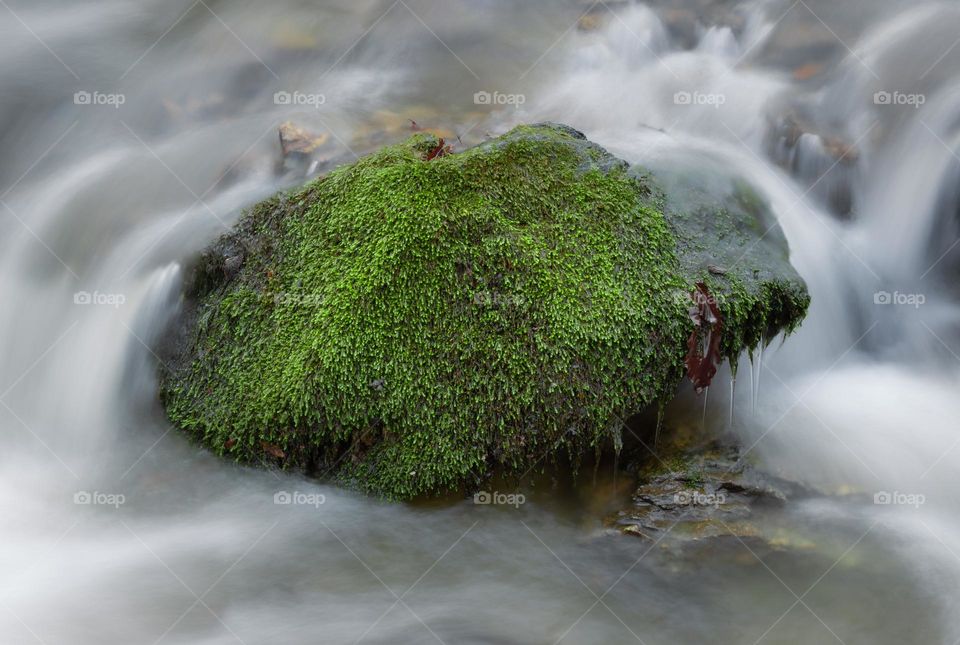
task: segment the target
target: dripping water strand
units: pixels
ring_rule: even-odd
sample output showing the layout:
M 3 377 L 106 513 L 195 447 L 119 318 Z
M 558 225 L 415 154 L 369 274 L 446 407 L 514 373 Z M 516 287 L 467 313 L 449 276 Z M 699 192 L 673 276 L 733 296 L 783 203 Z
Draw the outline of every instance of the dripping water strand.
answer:
M 752 413 L 756 414 L 759 403 L 760 384 L 763 360 L 763 354 L 765 342 L 765 338 L 761 335 L 759 346 L 758 344 L 757 358 L 755 366 L 756 370 L 756 374 L 752 381 L 752 385 L 754 389 L 752 397 Z
M 701 429 L 706 431 L 706 426 L 707 406 L 708 402 L 709 386 L 708 386 L 703 389 L 703 405 L 701 421 Z
M 658 407 L 657 419 L 655 431 L 654 447 L 654 451 L 656 451 L 658 447 L 659 438 L 665 415 L 665 407 L 662 402 Z
M 731 377 L 730 386 L 729 411 L 728 420 L 728 428 L 732 431 L 734 427 L 734 408 L 735 402 L 736 380 L 735 369 Z

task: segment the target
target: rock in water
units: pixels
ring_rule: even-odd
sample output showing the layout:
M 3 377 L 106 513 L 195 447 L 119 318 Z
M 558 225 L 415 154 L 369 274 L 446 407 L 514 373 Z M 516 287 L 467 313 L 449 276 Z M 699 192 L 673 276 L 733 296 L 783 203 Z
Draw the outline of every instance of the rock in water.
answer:
M 165 342 L 160 395 L 172 422 L 217 452 L 244 461 L 302 468 L 390 498 L 401 499 L 473 487 L 495 471 L 521 473 L 548 462 L 563 450 L 574 457 L 599 444 L 618 442 L 622 418 L 671 397 L 683 375 L 687 341 L 695 327 L 688 314 L 696 283 L 704 282 L 721 305 L 725 356 L 733 356 L 771 330 L 792 329 L 804 315 L 809 301 L 803 283 L 787 262 L 757 267 L 764 257 L 748 247 L 766 247 L 765 229 L 751 209 L 699 209 L 675 217 L 656 182 L 564 125 L 525 126 L 464 152 L 426 159 L 439 140 L 424 132 L 251 209 L 232 233 L 218 240 L 199 258 L 187 281 L 184 314 Z M 710 231 L 752 231 L 723 240 L 713 258 Z M 243 265 L 224 270 L 229 258 L 243 256 Z M 726 274 L 710 273 L 708 264 L 723 264 Z
M 608 517 L 606 523 L 620 532 L 657 541 L 670 537 L 671 546 L 682 546 L 687 540 L 731 536 L 760 538 L 767 542 L 774 537 L 765 535 L 767 522 L 761 521 L 769 512 L 777 510 L 790 500 L 809 498 L 813 493 L 801 485 L 764 472 L 746 461 L 745 449 L 718 441 L 713 441 L 704 446 L 683 450 L 667 445 L 649 465 L 640 472 L 640 483 L 633 497 L 633 505 Z
M 302 155 L 309 156 L 326 143 L 329 138 L 329 134 L 315 135 L 289 121 L 281 124 L 278 131 L 282 154 L 285 158 L 289 155 Z

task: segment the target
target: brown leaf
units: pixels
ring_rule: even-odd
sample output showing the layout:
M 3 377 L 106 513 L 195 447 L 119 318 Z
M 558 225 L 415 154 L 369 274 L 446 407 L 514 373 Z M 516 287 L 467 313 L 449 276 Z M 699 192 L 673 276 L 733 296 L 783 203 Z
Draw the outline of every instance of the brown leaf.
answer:
M 794 79 L 801 81 L 807 80 L 819 74 L 823 69 L 823 64 L 819 63 L 808 63 L 792 70 Z
M 275 445 L 269 443 L 265 441 L 261 441 L 260 444 L 261 448 L 269 455 L 276 458 L 281 459 L 285 458 L 285 452 L 279 447 Z

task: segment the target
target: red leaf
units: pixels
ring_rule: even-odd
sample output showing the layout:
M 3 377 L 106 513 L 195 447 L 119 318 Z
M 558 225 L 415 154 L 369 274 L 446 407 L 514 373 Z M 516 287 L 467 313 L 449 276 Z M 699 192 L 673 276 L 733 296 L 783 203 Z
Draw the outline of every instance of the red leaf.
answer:
M 694 291 L 691 295 L 694 305 L 690 310 L 690 318 L 696 324 L 687 342 L 688 353 L 685 360 L 688 375 L 698 393 L 708 387 L 716 373 L 718 364 L 722 359 L 720 348 L 722 329 L 722 315 L 714 299 L 703 282 L 698 282 Z
M 224 444 L 224 448 L 228 450 L 232 449 L 236 444 L 238 439 L 234 438 L 229 438 Z
M 452 145 L 447 145 L 444 139 L 440 137 L 438 144 L 426 154 L 425 159 L 427 161 L 453 153 L 452 152 Z

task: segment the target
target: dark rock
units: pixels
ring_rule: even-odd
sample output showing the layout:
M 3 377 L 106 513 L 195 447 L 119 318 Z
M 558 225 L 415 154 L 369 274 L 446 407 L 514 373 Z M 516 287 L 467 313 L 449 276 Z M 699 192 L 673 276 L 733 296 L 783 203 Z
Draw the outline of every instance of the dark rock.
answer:
M 789 500 L 809 495 L 808 491 L 801 486 L 760 471 L 743 458 L 743 450 L 737 446 L 715 443 L 706 447 L 684 452 L 676 452 L 665 461 L 655 460 L 642 475 L 630 508 L 622 510 L 607 518 L 607 525 L 623 533 L 655 540 L 669 531 L 669 536 L 678 541 L 725 536 L 756 536 L 758 530 L 752 521 L 758 513 L 780 507 Z
M 694 288 L 717 297 L 724 328 L 716 359 L 736 357 L 776 331 L 790 331 L 804 318 L 809 301 L 805 286 L 790 264 L 786 243 L 764 201 L 737 178 L 707 172 L 675 174 L 632 168 L 567 125 L 526 125 L 468 150 L 426 160 L 440 140 L 423 132 L 291 192 L 260 203 L 202 255 L 190 275 L 182 316 L 162 358 L 161 397 L 172 422 L 221 454 L 231 440 L 230 457 L 258 464 L 266 456 L 286 467 L 308 469 L 322 464 L 342 482 L 396 499 L 441 494 L 501 472 L 522 472 L 543 464 L 561 450 L 573 458 L 621 441 L 618 418 L 671 398 L 682 378 L 692 325 L 688 312 Z M 706 269 L 712 262 L 727 268 L 721 276 Z

